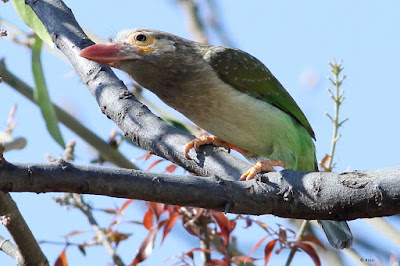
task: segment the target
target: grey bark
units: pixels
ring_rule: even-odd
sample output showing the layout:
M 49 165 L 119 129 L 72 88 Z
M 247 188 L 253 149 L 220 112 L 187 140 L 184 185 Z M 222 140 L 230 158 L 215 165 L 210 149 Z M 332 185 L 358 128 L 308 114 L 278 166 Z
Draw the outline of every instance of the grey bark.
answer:
M 0 165 L 0 189 L 5 192 L 69 192 L 87 194 L 105 195 L 115 197 L 132 198 L 185 206 L 193 206 L 233 213 L 254 214 L 258 215 L 269 214 L 288 218 L 328 220 L 348 220 L 392 215 L 400 213 L 400 186 L 397 185 L 400 178 L 400 167 L 370 171 L 357 171 L 342 173 L 287 171 L 269 173 L 263 176 L 261 181 L 253 180 L 245 182 L 235 181 L 222 177 L 212 176 L 206 177 L 174 175 L 157 173 L 149 173 L 128 169 L 73 165 L 64 161 L 48 164 L 13 164 L 3 161 Z
M 311 219 L 354 219 L 360 217 L 374 217 L 399 213 L 398 208 L 398 189 L 395 184 L 398 174 L 398 168 L 388 170 L 353 172 L 345 174 L 325 173 L 310 173 L 287 171 L 280 173 L 271 173 L 267 175 L 269 182 L 234 182 L 250 165 L 220 150 L 212 153 L 212 147 L 206 147 L 202 152 L 190 155 L 196 160 L 185 160 L 182 148 L 192 137 L 169 125 L 151 113 L 144 105 L 137 101 L 124 85 L 114 74 L 109 67 L 79 57 L 79 51 L 92 44 L 76 21 L 71 11 L 61 0 L 26 0 L 44 24 L 55 44 L 68 58 L 81 78 L 95 98 L 102 112 L 119 126 L 124 134 L 146 150 L 165 158 L 181 166 L 191 172 L 208 178 L 185 177 L 147 174 L 119 169 L 96 170 L 97 176 L 108 176 L 97 184 L 91 179 L 81 180 L 82 176 L 67 180 L 77 182 L 69 185 L 64 181 L 58 190 L 81 193 L 105 194 L 120 197 L 137 198 L 174 204 L 199 206 L 214 209 L 225 210 L 228 205 L 230 212 L 259 214 L 270 213 L 284 217 Z M 46 169 L 51 172 L 51 166 L 33 166 L 41 174 L 35 175 L 35 180 L 44 175 L 49 175 L 41 170 Z M 125 176 L 123 183 L 115 174 L 120 173 Z M 69 170 L 87 169 L 68 165 Z M 135 186 L 140 188 L 137 194 L 132 192 Z M 46 188 L 50 191 L 57 190 L 56 186 Z M 13 167 L 24 167 L 28 166 L 19 164 Z M 129 180 L 131 187 L 127 186 Z

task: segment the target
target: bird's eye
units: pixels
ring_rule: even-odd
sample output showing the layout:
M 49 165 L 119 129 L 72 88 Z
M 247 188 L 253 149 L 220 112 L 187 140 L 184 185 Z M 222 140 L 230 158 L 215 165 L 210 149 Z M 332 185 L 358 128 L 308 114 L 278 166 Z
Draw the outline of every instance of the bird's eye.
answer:
M 129 41 L 129 42 L 137 47 L 143 52 L 150 52 L 154 51 L 154 47 L 156 38 L 149 34 L 141 32 L 137 32 L 130 36 Z
M 135 36 L 135 40 L 139 42 L 145 42 L 147 39 L 146 35 L 142 34 L 138 34 Z

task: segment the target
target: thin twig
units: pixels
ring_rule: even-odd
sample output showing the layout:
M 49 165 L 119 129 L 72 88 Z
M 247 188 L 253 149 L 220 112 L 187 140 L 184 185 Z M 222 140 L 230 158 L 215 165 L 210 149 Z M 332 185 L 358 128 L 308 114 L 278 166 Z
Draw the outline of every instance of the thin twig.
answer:
M 300 240 L 309 224 L 309 222 L 308 220 L 304 220 L 297 234 L 297 240 Z M 284 265 L 288 266 L 290 265 L 294 257 L 294 256 L 298 249 L 296 245 L 295 244 L 292 248 L 291 246 L 291 251 L 288 258 L 286 264 Z
M 199 6 L 192 0 L 178 0 L 177 2 L 181 5 L 185 12 L 187 16 L 189 29 L 192 34 L 197 41 L 203 43 L 208 43 L 208 40 L 205 33 L 203 21 L 200 19 L 199 10 Z
M 335 87 L 335 93 L 328 89 L 329 94 L 334 102 L 334 117 L 328 114 L 326 114 L 331 121 L 333 125 L 333 133 L 331 143 L 330 151 L 328 155 L 328 159 L 327 164 L 323 166 L 325 171 L 332 171 L 334 166 L 333 161 L 336 149 L 336 145 L 338 141 L 341 136 L 338 132 L 340 127 L 348 120 L 348 118 L 344 119 L 345 120 L 340 121 L 339 113 L 340 107 L 344 99 L 344 90 L 340 91 L 340 88 L 346 76 L 340 77 L 340 74 L 343 69 L 342 65 L 342 61 L 338 62 L 335 60 L 333 60 L 333 63 L 330 63 L 331 71 L 333 74 L 333 78 L 328 78 Z
M 119 255 L 111 244 L 106 234 L 100 227 L 97 222 L 92 213 L 91 207 L 84 201 L 82 195 L 74 193 L 73 194 L 72 196 L 74 201 L 74 205 L 82 211 L 87 218 L 99 241 L 105 248 L 108 253 L 112 256 L 113 260 L 113 261 L 116 265 L 121 266 L 125 265 L 122 261 L 121 257 Z

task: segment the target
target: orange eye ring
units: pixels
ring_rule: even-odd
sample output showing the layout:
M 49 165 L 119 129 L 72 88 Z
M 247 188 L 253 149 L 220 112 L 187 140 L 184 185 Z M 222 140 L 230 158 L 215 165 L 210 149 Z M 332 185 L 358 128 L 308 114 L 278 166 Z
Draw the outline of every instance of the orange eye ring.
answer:
M 136 33 L 132 35 L 129 41 L 130 41 L 130 43 L 134 45 L 140 49 L 140 51 L 145 52 L 150 52 L 154 51 L 154 42 L 156 39 L 151 35 L 141 32 L 136 32 Z

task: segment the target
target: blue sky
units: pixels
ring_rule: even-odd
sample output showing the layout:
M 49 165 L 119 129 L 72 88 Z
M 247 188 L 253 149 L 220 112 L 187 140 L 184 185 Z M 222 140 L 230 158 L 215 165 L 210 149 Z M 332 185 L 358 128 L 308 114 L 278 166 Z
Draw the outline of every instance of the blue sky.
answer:
M 400 148 L 399 134 L 400 126 L 398 120 L 400 91 L 398 82 L 400 55 L 400 37 L 398 33 L 400 5 L 398 1 L 262 1 L 243 2 L 220 0 L 220 16 L 227 33 L 235 46 L 252 54 L 262 61 L 280 81 L 304 111 L 316 133 L 318 160 L 329 151 L 332 127 L 324 112 L 333 113 L 333 104 L 326 90 L 332 87 L 326 77 L 330 75 L 328 63 L 334 59 L 343 60 L 344 73 L 347 77 L 344 83 L 345 99 L 341 112 L 342 118 L 349 117 L 341 130 L 342 137 L 337 145 L 336 171 L 374 169 L 396 166 L 400 163 L 398 152 Z M 150 0 L 130 3 L 119 1 L 66 1 L 80 24 L 84 27 L 105 39 L 116 34 L 122 28 L 147 27 L 167 31 L 191 39 L 182 10 L 176 7 L 175 1 Z M 91 95 L 82 84 L 70 65 L 44 51 L 42 57 L 47 84 L 53 100 L 73 113 L 89 127 L 105 138 L 115 125 L 102 114 Z M 14 103 L 18 104 L 17 117 L 19 124 L 13 134 L 27 138 L 29 144 L 23 151 L 12 151 L 5 155 L 10 162 L 45 162 L 44 154 L 48 153 L 56 157 L 63 153 L 45 130 L 43 120 L 37 107 L 27 101 L 10 87 L 0 83 L 0 91 L 3 102 L 0 106 L 0 131 L 4 128 L 9 110 Z M 51 199 L 55 194 L 38 195 L 34 194 L 12 194 L 38 239 L 62 240 L 62 236 L 73 230 L 89 230 L 84 217 L 74 210 L 65 210 L 55 204 Z M 4 38 L 0 39 L 0 57 L 5 57 L 7 65 L 11 71 L 33 86 L 30 65 L 30 51 Z M 71 266 L 89 261 L 97 265 L 106 265 L 108 258 L 100 247 L 90 249 L 87 260 L 71 249 Z M 1 18 L 29 32 L 14 12 L 11 3 L 2 4 L 0 11 Z M 139 244 L 140 234 L 131 226 L 126 226 L 125 231 L 133 231 L 136 240 L 126 246 L 121 245 L 125 261 L 129 262 Z M 89 146 L 78 140 L 76 163 L 85 164 L 95 155 Z M 122 200 L 90 197 L 91 202 L 100 207 L 108 207 L 121 204 Z M 185 250 L 195 245 L 194 239 L 181 239 L 171 236 L 171 243 Z M 371 228 L 361 221 L 350 222 L 355 235 L 362 235 Z M 52 263 L 62 247 L 45 245 L 43 249 Z M 121 149 L 130 158 L 138 158 L 141 154 L 124 144 Z M 165 256 L 165 252 L 156 250 L 153 258 L 144 265 L 160 262 L 159 258 Z M 384 243 L 386 239 L 376 239 L 388 250 L 399 254 L 397 246 Z M 318 80 L 315 86 L 307 86 L 301 79 L 305 76 Z M 75 136 L 69 131 L 62 127 L 64 137 L 67 141 Z M 266 218 L 269 222 L 284 224 L 284 220 L 277 218 Z M 11 264 L 12 260 L 0 252 L 0 260 Z M 219 39 L 212 35 L 209 42 L 220 46 Z M 108 216 L 97 213 L 100 221 L 107 221 Z M 300 254 L 297 259 L 310 262 L 306 255 Z M 249 241 L 244 240 L 243 250 L 249 251 Z M 130 80 L 122 72 L 116 72 L 124 81 Z M 277 263 L 284 257 L 274 255 Z M 4 228 L 0 228 L 0 235 L 6 235 Z M 363 254 L 369 258 L 380 254 Z M 140 212 L 141 209 L 131 208 L 132 212 Z M 157 101 L 149 92 L 148 97 Z

